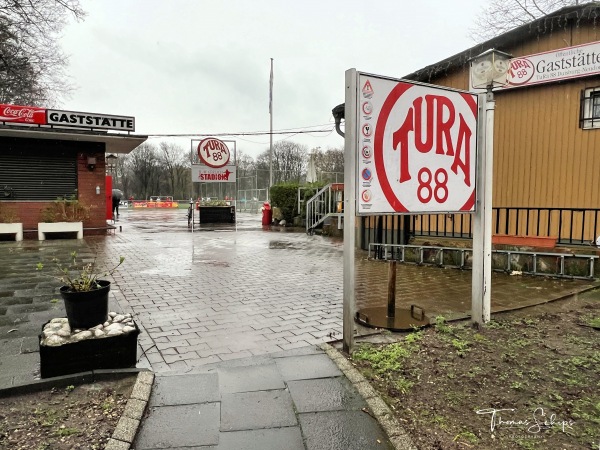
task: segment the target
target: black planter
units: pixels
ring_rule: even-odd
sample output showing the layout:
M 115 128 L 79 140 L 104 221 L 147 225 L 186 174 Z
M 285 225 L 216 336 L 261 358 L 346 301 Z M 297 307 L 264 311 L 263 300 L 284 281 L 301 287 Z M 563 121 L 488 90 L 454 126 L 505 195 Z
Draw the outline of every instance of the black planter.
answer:
M 59 289 L 64 301 L 67 317 L 71 330 L 78 329 L 87 329 L 103 323 L 108 319 L 108 299 L 110 288 L 110 281 L 104 280 L 98 280 L 98 284 L 100 284 L 101 288 L 83 292 L 73 292 L 68 290 L 69 286 L 64 286 Z
M 115 369 L 135 367 L 137 359 L 137 338 L 140 332 L 138 326 L 134 324 L 135 330 L 126 334 L 95 339 L 87 339 L 54 347 L 41 345 L 43 335 L 39 335 L 40 363 L 41 378 L 46 378 L 103 369 Z

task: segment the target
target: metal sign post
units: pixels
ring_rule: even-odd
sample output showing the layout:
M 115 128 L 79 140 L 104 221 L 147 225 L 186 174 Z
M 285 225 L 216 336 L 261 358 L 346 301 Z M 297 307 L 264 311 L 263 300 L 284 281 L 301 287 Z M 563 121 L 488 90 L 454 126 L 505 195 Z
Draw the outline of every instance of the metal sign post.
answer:
M 469 92 L 360 72 L 352 69 L 346 71 L 345 134 L 344 262 L 344 350 L 351 352 L 353 343 L 355 298 L 354 279 L 354 257 L 356 241 L 356 216 L 379 215 L 469 213 L 475 211 L 475 198 L 478 101 L 477 95 Z M 391 305 L 382 317 L 390 318 L 398 316 L 395 305 Z M 362 310 L 357 313 L 358 317 L 366 315 Z
M 480 121 L 478 128 L 479 149 L 478 160 L 477 208 L 474 216 L 473 227 L 472 303 L 471 319 L 473 323 L 482 324 L 489 322 L 491 313 L 491 289 L 492 261 L 491 257 L 492 249 L 492 200 L 493 178 L 493 132 L 495 103 L 491 91 L 487 94 L 480 94 L 481 105 L 480 110 L 485 120 Z
M 345 72 L 345 146 L 344 158 L 345 162 L 344 175 L 344 230 L 343 253 L 343 351 L 349 354 L 353 353 L 354 339 L 355 282 L 355 267 L 356 213 L 356 172 L 357 136 L 356 110 L 357 98 L 357 73 L 355 69 L 350 69 Z

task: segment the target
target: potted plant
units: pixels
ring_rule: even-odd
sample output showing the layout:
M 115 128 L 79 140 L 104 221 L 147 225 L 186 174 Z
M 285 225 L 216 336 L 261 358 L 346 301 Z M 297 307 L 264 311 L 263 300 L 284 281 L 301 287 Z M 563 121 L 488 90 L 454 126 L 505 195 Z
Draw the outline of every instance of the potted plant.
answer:
M 18 217 L 12 208 L 8 207 L 0 201 L 0 234 L 15 234 L 15 241 L 21 241 L 23 238 L 23 224 L 19 221 Z
M 39 240 L 45 240 L 45 233 L 60 232 L 76 232 L 78 239 L 83 238 L 83 221 L 89 218 L 90 214 L 90 208 L 82 203 L 74 196 L 59 198 L 43 209 L 41 213 L 41 221 L 38 225 L 38 236 Z
M 125 258 L 121 256 L 117 265 L 110 269 L 99 273 L 95 272 L 95 262 L 77 265 L 77 252 L 71 252 L 70 257 L 70 265 L 64 265 L 54 257 L 53 261 L 58 271 L 58 275 L 54 277 L 58 279 L 64 284 L 60 289 L 60 293 L 64 301 L 68 321 L 71 329 L 88 329 L 105 322 L 108 317 L 108 297 L 111 283 L 107 280 L 99 278 L 112 275 L 117 268 L 123 263 Z M 41 270 L 45 267 L 40 261 L 37 265 L 36 270 Z

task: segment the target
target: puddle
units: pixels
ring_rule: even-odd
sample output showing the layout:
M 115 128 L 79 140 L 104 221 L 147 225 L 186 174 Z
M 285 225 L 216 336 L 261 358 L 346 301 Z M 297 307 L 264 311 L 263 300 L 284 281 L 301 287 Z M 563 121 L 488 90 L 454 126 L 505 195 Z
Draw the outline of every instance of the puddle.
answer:
M 214 266 L 223 267 L 228 267 L 231 265 L 227 262 L 214 260 L 201 260 L 197 261 L 194 261 L 202 264 L 206 264 Z
M 302 247 L 295 243 L 287 241 L 270 241 L 269 244 L 269 248 L 272 249 L 287 249 L 298 250 Z

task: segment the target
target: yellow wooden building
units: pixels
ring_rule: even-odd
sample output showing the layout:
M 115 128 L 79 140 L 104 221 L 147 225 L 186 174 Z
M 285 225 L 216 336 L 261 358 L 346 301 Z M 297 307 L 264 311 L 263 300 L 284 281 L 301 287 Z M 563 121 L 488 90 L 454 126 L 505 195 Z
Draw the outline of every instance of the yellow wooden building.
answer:
M 406 79 L 471 91 L 469 71 L 472 58 L 490 49 L 496 49 L 512 55 L 511 63 L 520 59 L 532 61 L 531 55 L 542 54 L 529 72 L 521 74 L 528 78 L 534 70 L 538 82 L 525 83 L 521 86 L 495 90 L 496 107 L 494 132 L 493 233 L 497 235 L 546 236 L 557 238 L 559 244 L 588 244 L 596 240 L 600 230 L 600 4 L 592 3 L 565 8 L 405 76 Z M 411 233 L 424 236 L 470 237 L 470 215 L 411 216 Z M 402 217 L 364 217 L 362 243 L 382 241 L 402 244 Z

